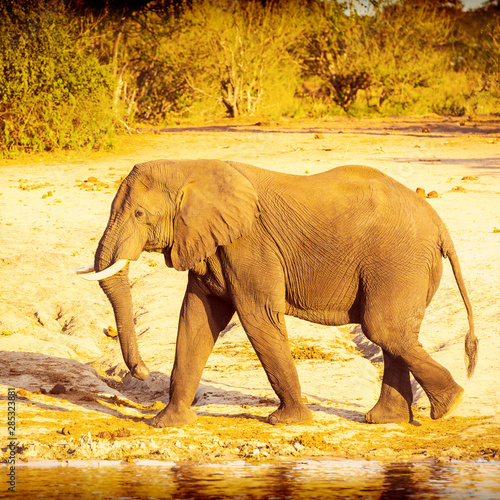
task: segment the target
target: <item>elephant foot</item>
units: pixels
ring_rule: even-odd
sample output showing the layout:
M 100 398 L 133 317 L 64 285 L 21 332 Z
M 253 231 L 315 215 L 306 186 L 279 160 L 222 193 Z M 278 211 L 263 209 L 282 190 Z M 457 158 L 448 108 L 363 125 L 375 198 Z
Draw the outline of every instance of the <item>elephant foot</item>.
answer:
M 410 406 L 393 406 L 386 404 L 381 404 L 380 401 L 364 416 L 367 423 L 375 424 L 396 423 L 410 423 L 413 419 L 413 414 Z
M 460 386 L 455 383 L 451 390 L 446 393 L 444 397 L 438 399 L 438 398 L 430 396 L 431 407 L 430 416 L 433 419 L 439 419 L 444 417 L 453 411 L 459 405 L 463 398 L 464 394 L 464 389 Z
M 150 425 L 157 428 L 170 427 L 175 427 L 193 424 L 197 418 L 197 414 L 188 408 L 181 410 L 174 410 L 168 406 L 161 411 L 153 418 L 148 421 Z
M 268 423 L 273 425 L 280 424 L 288 424 L 297 423 L 309 420 L 311 420 L 313 416 L 311 411 L 302 403 L 291 406 L 286 406 L 282 405 L 267 418 Z
M 143 381 L 147 379 L 149 377 L 150 373 L 149 369 L 147 367 L 143 361 L 141 360 L 139 363 L 132 368 L 131 373 L 133 377 Z

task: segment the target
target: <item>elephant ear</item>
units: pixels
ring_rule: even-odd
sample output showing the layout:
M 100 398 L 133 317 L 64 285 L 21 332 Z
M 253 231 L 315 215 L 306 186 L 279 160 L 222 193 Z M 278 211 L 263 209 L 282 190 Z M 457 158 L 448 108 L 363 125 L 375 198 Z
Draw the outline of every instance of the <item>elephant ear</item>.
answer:
M 249 233 L 254 221 L 259 215 L 258 194 L 248 179 L 224 162 L 218 161 L 205 161 L 202 169 L 193 169 L 193 173 L 177 195 L 176 204 L 176 212 L 173 223 L 173 239 L 171 258 L 174 268 L 181 271 L 191 269 L 197 264 L 215 253 L 218 246 L 228 245 L 237 239 Z

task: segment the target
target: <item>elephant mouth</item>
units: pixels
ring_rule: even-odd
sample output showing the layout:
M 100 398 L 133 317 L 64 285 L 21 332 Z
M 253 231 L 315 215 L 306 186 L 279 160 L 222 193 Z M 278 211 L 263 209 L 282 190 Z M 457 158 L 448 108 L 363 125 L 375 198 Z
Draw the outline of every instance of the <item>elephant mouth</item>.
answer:
M 94 265 L 90 265 L 75 269 L 73 271 L 82 278 L 89 281 L 98 281 L 103 280 L 112 276 L 117 273 L 121 270 L 128 264 L 129 260 L 127 259 L 119 259 L 113 264 L 107 268 L 99 272 L 95 273 Z
M 151 246 L 147 246 L 143 249 L 146 251 L 152 253 L 161 253 L 165 250 L 164 249 L 163 247 Z

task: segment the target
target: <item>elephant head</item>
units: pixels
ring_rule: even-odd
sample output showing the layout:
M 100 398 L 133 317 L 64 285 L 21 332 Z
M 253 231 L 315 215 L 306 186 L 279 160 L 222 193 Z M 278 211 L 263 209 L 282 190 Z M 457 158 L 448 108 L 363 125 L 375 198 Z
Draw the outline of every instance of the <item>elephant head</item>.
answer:
M 132 299 L 128 275 L 128 262 L 138 259 L 143 250 L 163 253 L 167 265 L 180 271 L 189 270 L 216 252 L 218 246 L 228 245 L 238 238 L 248 233 L 259 212 L 257 193 L 249 181 L 234 168 L 225 162 L 213 160 L 191 160 L 175 161 L 159 160 L 136 165 L 121 185 L 112 204 L 109 221 L 96 251 L 94 265 L 76 271 L 86 279 L 97 280 L 113 306 L 124 361 L 134 377 L 144 380 L 149 376 L 149 371 L 139 354 L 134 325 Z M 87 274 L 95 270 L 96 274 Z

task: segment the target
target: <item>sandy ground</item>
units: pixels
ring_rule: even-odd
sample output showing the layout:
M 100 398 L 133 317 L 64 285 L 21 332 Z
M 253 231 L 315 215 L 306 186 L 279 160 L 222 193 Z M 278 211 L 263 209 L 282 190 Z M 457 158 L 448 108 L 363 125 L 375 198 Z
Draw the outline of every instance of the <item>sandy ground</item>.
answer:
M 267 123 L 173 128 L 127 138 L 126 154 L 35 157 L 21 163 L 4 162 L 0 169 L 0 399 L 7 408 L 8 387 L 16 388 L 15 420 L 0 425 L 3 462 L 10 456 L 7 436 L 15 437 L 17 460 L 56 459 L 138 459 L 215 461 L 236 458 L 262 460 L 322 456 L 392 460 L 431 458 L 486 458 L 500 461 L 500 258 L 500 118 L 481 118 L 474 121 L 430 117 L 409 119 L 319 121 L 278 127 Z M 420 339 L 435 359 L 448 368 L 467 392 L 461 405 L 446 420 L 432 421 L 429 417 L 429 402 L 414 382 L 414 421 L 410 424 L 368 425 L 363 416 L 378 400 L 382 364 L 379 350 L 365 339 L 357 325 L 332 328 L 286 318 L 305 401 L 314 414 L 312 423 L 273 427 L 264 421 L 278 402 L 236 317 L 219 340 L 203 374 L 194 409 L 200 415 L 195 425 L 174 429 L 153 429 L 143 422 L 168 403 L 169 377 L 173 362 L 177 323 L 187 275 L 165 267 L 161 256 L 145 254 L 131 268 L 136 327 L 142 356 L 153 375 L 144 383 L 128 376 L 117 340 L 104 335 L 115 319 L 97 283 L 85 282 L 69 271 L 93 261 L 94 250 L 107 222 L 110 205 L 120 180 L 137 163 L 160 158 L 215 158 L 240 161 L 278 171 L 308 175 L 346 164 L 363 164 L 378 168 L 411 188 L 437 192 L 439 197 L 427 199 L 447 224 L 457 250 L 475 314 L 476 333 L 480 340 L 479 362 L 473 379 L 466 380 L 463 343 L 467 328 L 466 313 L 449 264 L 445 262 L 441 286 L 427 311 Z

